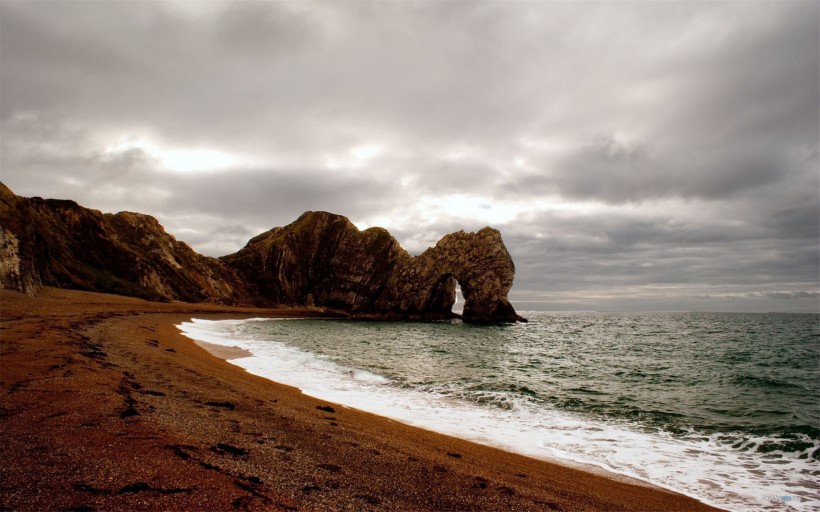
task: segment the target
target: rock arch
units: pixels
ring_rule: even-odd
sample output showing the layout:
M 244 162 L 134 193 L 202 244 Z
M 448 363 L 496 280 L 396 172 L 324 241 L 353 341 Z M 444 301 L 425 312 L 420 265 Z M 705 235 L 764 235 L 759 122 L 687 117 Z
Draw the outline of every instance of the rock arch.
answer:
M 516 314 L 506 297 L 513 283 L 515 267 L 498 231 L 487 227 L 475 233 L 461 231 L 447 235 L 435 245 L 416 257 L 408 254 L 386 230 L 374 227 L 360 232 L 346 217 L 323 212 L 307 212 L 290 225 L 272 230 L 253 239 L 240 252 L 223 258 L 224 262 L 254 286 L 257 302 L 302 304 L 311 296 L 315 305 L 345 311 L 355 318 L 434 320 L 452 318 L 456 282 L 460 283 L 465 302 L 462 317 L 466 322 L 512 322 L 524 320 Z
M 377 308 L 387 313 L 391 311 L 403 316 L 429 318 L 442 318 L 452 315 L 452 307 L 455 301 L 455 284 L 459 283 L 465 303 L 462 318 L 468 322 L 512 322 L 525 320 L 517 315 L 506 297 L 512 285 L 515 271 L 514 263 L 503 242 L 499 231 L 488 226 L 475 233 L 459 232 L 446 235 L 433 247 L 416 257 L 407 256 L 397 263 L 388 281 L 385 292 L 376 303 Z
M 164 231 L 157 219 L 136 213 L 103 214 L 69 201 L 18 197 L 0 182 L 0 287 L 33 294 L 43 285 L 136 296 L 158 300 L 208 301 L 257 306 L 288 305 L 312 305 L 343 312 L 354 318 L 434 320 L 454 317 L 455 283 L 460 283 L 465 301 L 463 319 L 469 322 L 513 322 L 520 319 L 506 298 L 516 270 L 498 231 L 487 227 L 475 233 L 458 232 L 443 237 L 436 245 L 418 256 L 410 256 L 388 232 L 380 227 L 359 231 L 346 217 L 325 212 L 307 212 L 287 226 L 274 228 L 251 239 L 241 251 L 218 259 L 202 256 Z

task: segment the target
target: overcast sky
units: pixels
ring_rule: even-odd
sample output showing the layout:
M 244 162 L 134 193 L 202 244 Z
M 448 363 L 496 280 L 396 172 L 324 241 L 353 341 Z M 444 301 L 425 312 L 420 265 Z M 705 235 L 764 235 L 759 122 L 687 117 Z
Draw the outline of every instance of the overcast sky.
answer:
M 67 198 L 104 211 L 136 210 L 156 216 L 167 230 L 202 253 L 217 256 L 235 252 L 253 235 L 290 222 L 305 210 L 325 210 L 346 215 L 361 229 L 376 225 L 389 229 L 410 252 L 419 253 L 449 231 L 498 227 L 518 268 L 511 298 L 519 309 L 820 311 L 820 174 L 818 156 L 820 112 L 819 2 L 553 2 L 549 1 L 335 2 L 1 2 L 0 7 L 1 179 L 19 195 Z

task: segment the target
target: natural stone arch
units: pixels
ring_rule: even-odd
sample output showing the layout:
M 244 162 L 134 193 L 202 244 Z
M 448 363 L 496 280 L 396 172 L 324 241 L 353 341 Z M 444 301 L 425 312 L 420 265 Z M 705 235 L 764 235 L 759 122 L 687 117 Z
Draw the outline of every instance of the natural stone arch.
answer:
M 513 283 L 515 267 L 498 231 L 487 227 L 475 233 L 457 232 L 445 236 L 433 247 L 416 257 L 408 256 L 399 260 L 392 272 L 385 291 L 376 304 L 377 309 L 391 310 L 399 315 L 442 318 L 452 315 L 452 307 L 455 301 L 455 282 L 460 285 L 464 301 L 463 320 L 470 322 L 512 322 L 522 320 L 516 313 L 506 297 Z
M 445 236 L 436 246 L 436 258 L 444 270 L 452 274 L 460 286 L 464 300 L 463 319 L 470 322 L 509 322 L 522 319 L 516 314 L 506 297 L 512 286 L 515 270 L 514 264 L 503 242 L 499 231 L 488 226 L 475 233 L 467 233 L 461 231 Z
M 451 273 L 444 273 L 438 279 L 436 283 L 432 286 L 428 295 L 428 305 L 427 310 L 446 310 L 452 312 L 452 308 L 455 302 L 456 288 L 457 281 Z
M 451 309 L 455 301 L 455 283 L 459 282 L 465 301 L 462 318 L 469 322 L 512 322 L 521 320 L 506 298 L 512 285 L 515 268 L 498 231 L 488 227 L 475 233 L 457 232 L 443 237 L 436 245 L 415 257 L 406 252 L 386 230 L 374 227 L 360 232 L 347 218 L 325 212 L 307 212 L 290 225 L 272 230 L 254 238 L 239 253 L 223 258 L 224 262 L 254 286 L 258 303 L 307 303 L 310 296 L 316 306 L 344 311 L 356 318 L 436 320 L 456 317 Z
M 164 231 L 156 218 L 134 213 L 104 214 L 69 201 L 18 197 L 0 182 L 0 285 L 34 295 L 41 284 L 165 300 L 210 301 L 261 306 L 288 305 L 313 305 L 341 312 L 355 318 L 398 319 L 441 319 L 454 318 L 455 282 L 460 283 L 465 300 L 463 320 L 474 322 L 510 322 L 520 320 L 506 298 L 514 277 L 514 266 L 498 231 L 488 227 L 471 234 L 462 231 L 445 236 L 433 247 L 416 257 L 410 256 L 384 228 L 372 228 L 360 231 L 345 217 L 325 212 L 307 212 L 287 226 L 274 228 L 251 239 L 244 248 L 234 254 L 217 259 L 202 256 Z

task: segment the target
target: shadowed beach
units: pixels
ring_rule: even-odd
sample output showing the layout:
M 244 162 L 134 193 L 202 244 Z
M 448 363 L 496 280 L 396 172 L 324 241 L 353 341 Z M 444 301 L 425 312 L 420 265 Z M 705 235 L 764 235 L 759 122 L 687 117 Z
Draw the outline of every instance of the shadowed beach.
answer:
M 0 508 L 14 510 L 238 510 L 715 510 L 690 498 L 662 490 L 533 459 L 430 432 L 303 395 L 299 390 L 256 377 L 214 356 L 179 333 L 175 325 L 190 318 L 299 317 L 319 315 L 315 310 L 230 308 L 212 305 L 150 302 L 126 297 L 46 288 L 38 298 L 0 290 L 2 358 L 0 362 L 2 453 Z M 229 358 L 238 355 L 224 351 L 218 355 Z

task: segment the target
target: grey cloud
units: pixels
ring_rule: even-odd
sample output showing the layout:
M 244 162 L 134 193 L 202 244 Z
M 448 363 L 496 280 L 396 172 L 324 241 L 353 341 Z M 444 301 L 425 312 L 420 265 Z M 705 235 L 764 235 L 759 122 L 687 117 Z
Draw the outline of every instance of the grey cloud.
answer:
M 690 42 L 671 51 L 646 54 L 647 63 L 631 81 L 614 80 L 603 99 L 593 98 L 587 104 L 604 110 L 594 113 L 600 120 L 592 132 L 575 139 L 573 148 L 558 158 L 548 155 L 536 162 L 540 172 L 520 177 L 519 187 L 526 190 L 557 191 L 572 197 L 613 202 L 635 201 L 674 196 L 722 199 L 743 190 L 790 178 L 797 171 L 815 174 L 818 164 L 816 154 L 801 162 L 817 146 L 820 94 L 817 76 L 818 47 L 817 4 L 790 4 L 782 10 L 767 10 L 761 18 L 747 17 L 751 11 L 762 11 L 762 4 L 745 4 L 734 13 L 742 15 L 725 17 L 727 24 L 715 32 L 724 37 L 711 47 Z M 552 123 L 530 134 L 531 138 L 550 137 L 552 131 L 564 134 L 567 128 Z M 721 23 L 721 17 L 692 18 L 683 15 L 680 24 Z M 622 132 L 630 142 L 618 142 L 612 135 Z M 580 105 L 582 118 L 586 116 L 586 105 Z M 672 31 L 666 41 L 675 41 Z
M 642 287 L 660 292 L 668 288 L 733 290 L 747 286 L 766 287 L 782 283 L 805 288 L 817 287 L 818 250 L 816 238 L 789 244 L 775 232 L 752 225 L 740 230 L 731 221 L 721 225 L 709 223 L 708 217 L 702 225 L 690 220 L 688 225 L 675 219 L 674 212 L 653 216 L 651 221 L 642 220 L 634 214 L 614 214 L 590 219 L 583 216 L 547 215 L 532 217 L 527 224 L 501 228 L 519 270 L 516 282 L 522 282 L 520 291 L 528 290 L 530 296 L 539 295 L 538 289 L 549 291 L 539 294 L 543 297 L 561 297 L 574 291 L 591 295 L 629 290 Z M 532 233 L 542 234 L 542 238 L 532 238 Z
M 343 212 L 348 216 L 353 217 L 381 205 L 379 191 L 383 186 L 370 177 L 355 178 L 330 174 L 322 170 L 302 169 L 256 170 L 252 169 L 208 176 L 175 176 L 169 179 L 175 192 L 170 200 L 174 209 L 181 212 L 194 211 L 236 219 L 268 219 L 267 228 L 288 223 L 307 209 Z
M 543 208 L 499 226 L 519 268 L 515 289 L 541 299 L 550 292 L 581 308 L 573 293 L 612 294 L 621 289 L 674 289 L 691 297 L 749 293 L 744 283 L 758 291 L 795 293 L 816 288 L 820 234 L 818 34 L 816 2 L 631 3 L 479 2 L 198 2 L 0 2 L 0 112 L 2 180 L 21 194 L 71 198 L 102 210 L 132 209 L 156 215 L 177 237 L 214 256 L 234 251 L 246 235 L 289 222 L 306 209 L 327 209 L 358 220 L 405 215 L 420 200 L 434 203 L 449 194 L 468 195 L 493 208 L 526 200 Z M 130 136 L 145 136 L 168 148 L 208 148 L 251 157 L 222 171 L 176 174 L 164 171 L 156 156 L 138 147 L 106 152 L 106 143 Z M 406 222 L 394 234 L 416 253 L 449 231 L 484 227 L 481 218 Z M 328 169 L 324 160 L 342 158 L 357 146 L 381 146 L 384 152 L 347 169 Z M 548 209 L 549 204 L 581 201 L 593 206 L 592 213 Z
M 820 298 L 820 292 L 802 291 L 798 291 L 794 292 L 767 292 L 759 294 L 765 297 L 785 300 L 804 299 L 816 299 Z
M 275 56 L 286 59 L 288 53 L 296 52 L 313 37 L 322 30 L 322 21 L 319 17 L 311 15 L 309 11 L 300 13 L 296 4 L 288 3 L 242 2 L 230 2 L 211 21 L 211 30 L 219 48 L 225 53 L 237 59 L 259 60 L 267 60 Z
M 589 125 L 606 134 L 630 125 L 637 114 L 662 127 L 651 135 L 664 139 L 682 131 L 697 139 L 747 112 L 749 103 L 737 105 L 737 80 L 712 84 L 726 63 L 759 77 L 779 76 L 791 70 L 781 63 L 797 61 L 795 69 L 811 69 L 812 50 L 795 53 L 815 32 L 805 23 L 773 42 L 751 38 L 751 43 L 706 56 L 698 45 L 692 58 L 685 43 L 654 55 L 638 36 L 627 36 L 607 18 L 614 12 L 641 31 L 652 27 L 647 21 L 668 11 L 650 6 L 645 20 L 633 10 L 525 6 L 518 8 L 496 3 L 456 4 L 313 4 L 301 11 L 288 3 L 241 2 L 229 4 L 205 22 L 182 18 L 156 4 L 101 8 L 92 4 L 52 5 L 33 16 L 28 7 L 4 6 L 6 24 L 15 29 L 23 13 L 42 22 L 38 25 L 30 22 L 4 36 L 5 64 L 24 78 L 41 69 L 54 69 L 51 80 L 5 81 L 4 101 L 8 109 L 29 109 L 48 101 L 70 104 L 76 116 L 97 118 L 118 114 L 122 123 L 149 123 L 169 136 L 200 141 L 212 134 L 233 145 L 268 144 L 270 148 L 285 152 L 290 147 L 316 149 L 355 144 L 358 139 L 389 137 L 399 144 L 423 144 L 431 149 L 462 142 L 497 145 L 541 125 L 587 140 Z M 664 110 L 642 111 L 654 102 L 632 105 L 623 98 L 634 81 L 666 80 L 674 78 Z M 792 72 L 784 84 L 801 95 L 789 102 L 788 114 L 801 113 L 803 126 L 812 115 L 804 107 L 812 98 L 811 72 L 802 71 L 796 84 Z M 761 93 L 752 94 L 757 120 L 789 119 L 787 129 L 794 125 L 792 117 L 767 115 L 758 111 L 781 103 L 769 77 Z M 89 65 L 87 46 L 106 49 L 109 55 L 98 60 L 115 64 L 99 70 L 103 77 L 85 72 L 81 84 L 67 78 Z M 680 14 L 681 22 L 666 14 L 655 35 L 697 23 L 696 13 L 678 5 L 669 9 Z M 688 86 L 704 96 L 685 108 L 669 108 Z M 795 9 L 782 9 L 788 14 L 774 18 L 781 24 L 794 23 Z M 747 15 L 736 20 L 735 34 L 755 21 Z M 80 24 L 88 16 L 100 24 L 91 32 Z M 778 49 L 763 60 L 756 44 Z M 650 63 L 638 73 L 632 53 Z M 35 71 L 27 48 L 39 48 Z M 732 111 L 715 115 L 715 105 L 732 105 Z M 50 84 L 40 93 L 27 82 Z M 139 40 L 139 52 L 124 41 Z M 603 71 L 609 75 L 606 83 L 596 82 Z M 692 153 L 691 148 L 677 147 L 676 152 Z M 21 102 L 18 95 L 37 95 Z M 679 66 L 669 70 L 670 59 Z
M 157 159 L 138 148 L 107 152 L 95 145 L 84 132 L 53 119 L 27 116 L 9 123 L 13 135 L 2 139 L 3 169 L 15 169 L 24 187 L 19 188 L 16 180 L 8 183 L 18 194 L 73 198 L 84 205 L 107 211 L 134 210 L 154 214 L 174 234 L 209 255 L 218 256 L 237 250 L 251 237 L 274 226 L 288 224 L 307 209 L 341 212 L 353 218 L 384 207 L 395 198 L 385 193 L 391 186 L 391 176 L 352 175 L 318 168 L 280 167 L 276 168 L 238 167 L 226 172 L 175 173 L 162 169 Z M 236 224 L 247 226 L 244 230 L 235 229 Z
M 798 180 L 809 186 L 815 179 L 814 171 L 819 163 L 815 155 L 798 161 L 799 148 L 791 148 L 791 155 L 787 150 L 789 145 L 780 143 L 762 147 L 749 143 L 737 144 L 710 151 L 708 160 L 704 158 L 702 152 L 691 154 L 663 154 L 654 148 L 640 143 L 630 144 L 618 141 L 612 136 L 597 137 L 560 158 L 540 161 L 541 171 L 519 175 L 514 185 L 520 194 L 558 193 L 570 198 L 601 201 L 611 203 L 637 202 L 667 197 L 701 198 L 713 200 L 726 199 L 751 189 L 758 193 L 760 189 L 776 182 Z
M 207 231 L 212 219 L 206 218 L 197 223 L 193 223 L 187 218 L 186 224 L 189 230 L 196 228 L 202 229 L 193 233 L 185 233 L 186 242 L 196 247 L 203 254 L 217 257 L 233 253 L 259 232 L 252 229 L 248 226 L 242 225 L 222 225 Z

